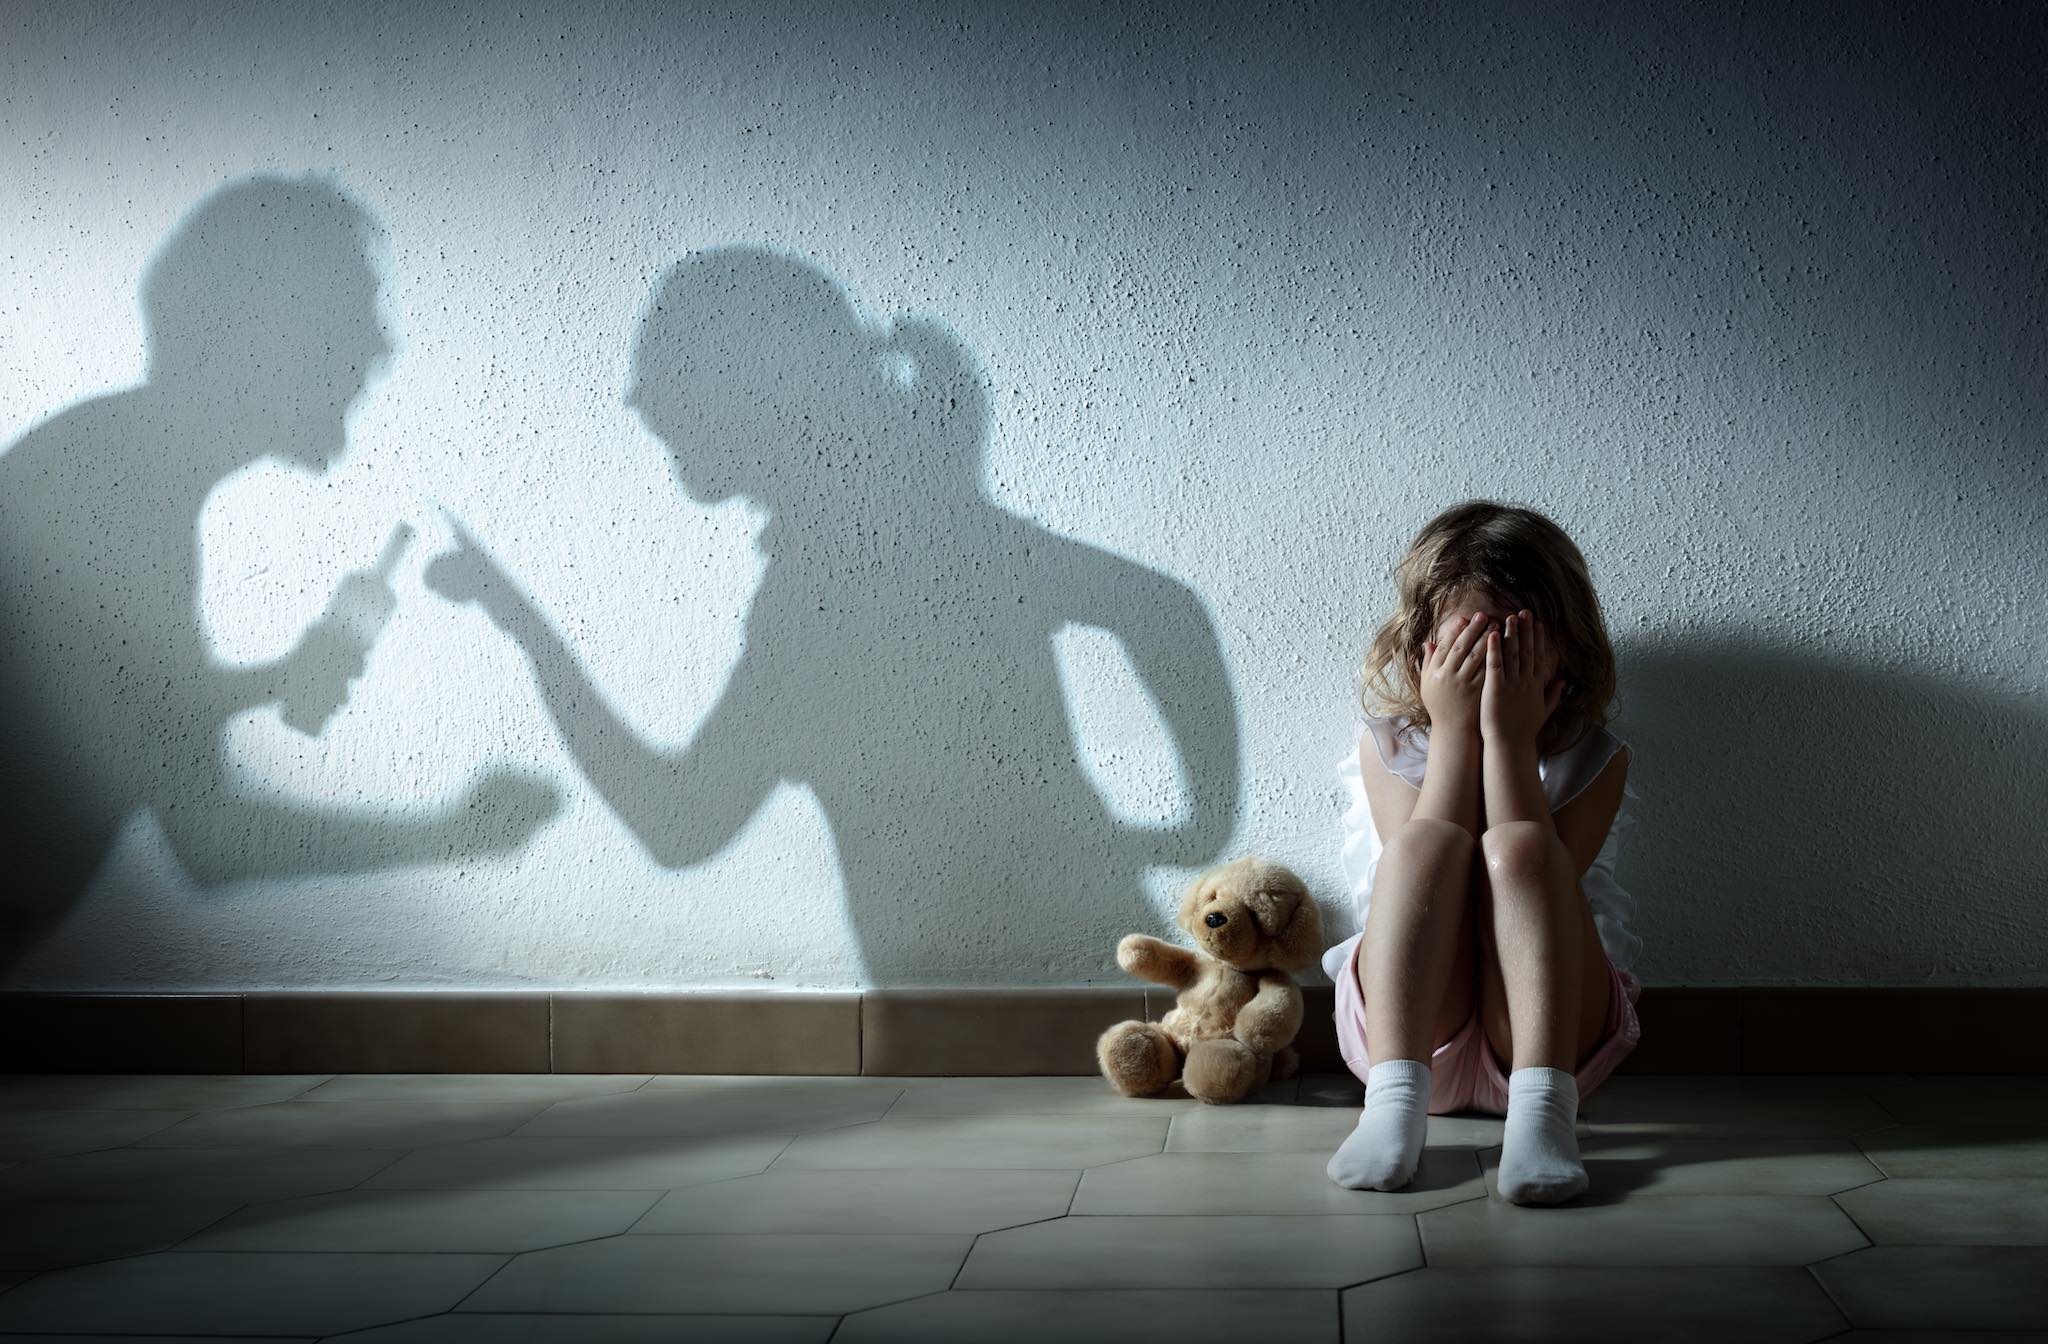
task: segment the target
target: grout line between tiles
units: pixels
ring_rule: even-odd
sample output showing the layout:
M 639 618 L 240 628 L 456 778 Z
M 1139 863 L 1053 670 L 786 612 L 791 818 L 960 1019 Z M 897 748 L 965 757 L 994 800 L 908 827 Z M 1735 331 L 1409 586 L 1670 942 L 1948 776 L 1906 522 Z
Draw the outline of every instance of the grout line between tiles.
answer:
M 1858 1328 L 1856 1321 L 1849 1316 L 1844 1305 L 1829 1289 L 1825 1281 L 1817 1272 L 1818 1265 L 1827 1261 L 1818 1261 L 1803 1267 L 1844 1322 L 1843 1329 L 1824 1338 L 1832 1338 Z
M 518 1252 L 506 1256 L 503 1262 L 486 1275 L 457 1301 L 435 1315 L 452 1315 L 466 1302 L 520 1257 Z
M 1827 1197 L 1829 1201 L 1851 1224 L 1866 1241 L 1867 1247 L 1854 1249 L 1867 1249 L 1876 1245 L 1875 1241 L 1846 1208 L 1841 1205 L 1836 1195 L 1831 1194 Z M 1843 1254 L 1854 1253 L 1852 1252 L 1843 1252 Z M 1831 1259 L 1836 1257 L 1826 1257 Z

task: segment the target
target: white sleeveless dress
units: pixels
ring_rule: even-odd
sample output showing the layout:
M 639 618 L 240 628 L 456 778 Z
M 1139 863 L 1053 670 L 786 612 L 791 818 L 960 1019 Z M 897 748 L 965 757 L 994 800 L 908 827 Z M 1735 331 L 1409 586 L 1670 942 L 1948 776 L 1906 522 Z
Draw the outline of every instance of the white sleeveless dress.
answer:
M 1334 984 L 1363 933 L 1373 879 L 1382 848 L 1364 789 L 1359 743 L 1368 732 L 1383 765 L 1420 791 L 1427 758 L 1427 729 L 1418 729 L 1419 745 L 1411 747 L 1396 735 L 1400 722 L 1354 711 L 1354 734 L 1349 748 L 1336 766 L 1347 791 L 1343 820 L 1342 862 L 1360 931 L 1325 951 L 1321 965 Z M 1633 974 L 1642 943 L 1629 929 L 1636 910 L 1636 899 L 1615 880 L 1615 867 L 1623 834 L 1634 826 L 1637 795 L 1633 786 L 1633 751 L 1629 779 L 1625 780 L 1623 801 L 1600 852 L 1581 880 L 1603 947 L 1617 970 Z M 1590 784 L 1624 743 L 1612 733 L 1598 728 L 1560 755 L 1539 758 L 1538 768 L 1547 801 L 1553 813 Z

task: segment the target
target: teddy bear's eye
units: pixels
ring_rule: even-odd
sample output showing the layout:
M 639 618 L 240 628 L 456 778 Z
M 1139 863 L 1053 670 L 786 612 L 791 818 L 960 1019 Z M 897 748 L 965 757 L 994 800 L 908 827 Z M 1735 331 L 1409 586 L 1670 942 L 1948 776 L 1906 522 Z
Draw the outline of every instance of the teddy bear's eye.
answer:
M 1212 912 L 1204 919 L 1207 926 L 1213 928 L 1220 927 L 1227 922 L 1227 916 L 1219 912 Z

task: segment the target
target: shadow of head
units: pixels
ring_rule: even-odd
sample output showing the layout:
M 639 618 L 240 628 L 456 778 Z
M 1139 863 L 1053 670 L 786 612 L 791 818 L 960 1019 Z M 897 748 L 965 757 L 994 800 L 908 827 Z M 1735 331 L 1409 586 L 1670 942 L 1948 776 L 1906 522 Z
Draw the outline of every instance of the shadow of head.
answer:
M 379 309 L 379 259 L 385 243 L 374 217 L 343 190 L 313 174 L 292 177 L 265 175 L 238 180 L 215 191 L 187 214 L 153 255 L 141 280 L 140 302 L 147 343 L 147 378 L 153 390 L 219 407 L 226 441 L 246 444 L 250 456 L 273 455 L 316 470 L 331 466 L 345 444 L 345 415 L 394 351 Z
M 639 318 L 625 403 L 668 448 L 676 478 L 684 491 L 709 504 L 741 494 L 775 507 L 799 507 L 815 499 L 821 512 L 843 512 L 867 498 L 898 499 L 913 485 L 918 495 L 974 493 L 989 413 L 984 378 L 971 352 L 939 322 L 908 316 L 880 325 L 863 317 L 845 288 L 800 258 L 755 246 L 726 246 L 699 251 L 672 265 L 657 282 Z

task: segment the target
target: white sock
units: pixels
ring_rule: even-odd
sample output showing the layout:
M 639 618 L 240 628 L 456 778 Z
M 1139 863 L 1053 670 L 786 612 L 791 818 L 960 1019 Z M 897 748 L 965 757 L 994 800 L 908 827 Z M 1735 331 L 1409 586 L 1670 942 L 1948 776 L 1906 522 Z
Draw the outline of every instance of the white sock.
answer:
M 1344 1188 L 1394 1190 L 1411 1182 L 1424 1146 L 1432 1078 L 1429 1065 L 1418 1060 L 1396 1059 L 1375 1063 L 1369 1068 L 1363 1109 L 1356 1126 L 1327 1164 L 1329 1178 Z
M 1512 1070 L 1509 1079 L 1509 1106 L 1504 1128 L 1503 1147 L 1496 1183 L 1502 1198 L 1517 1204 L 1554 1204 L 1573 1198 L 1588 1187 L 1588 1176 L 1581 1161 L 1575 1131 L 1579 1093 L 1573 1073 L 1542 1066 Z

